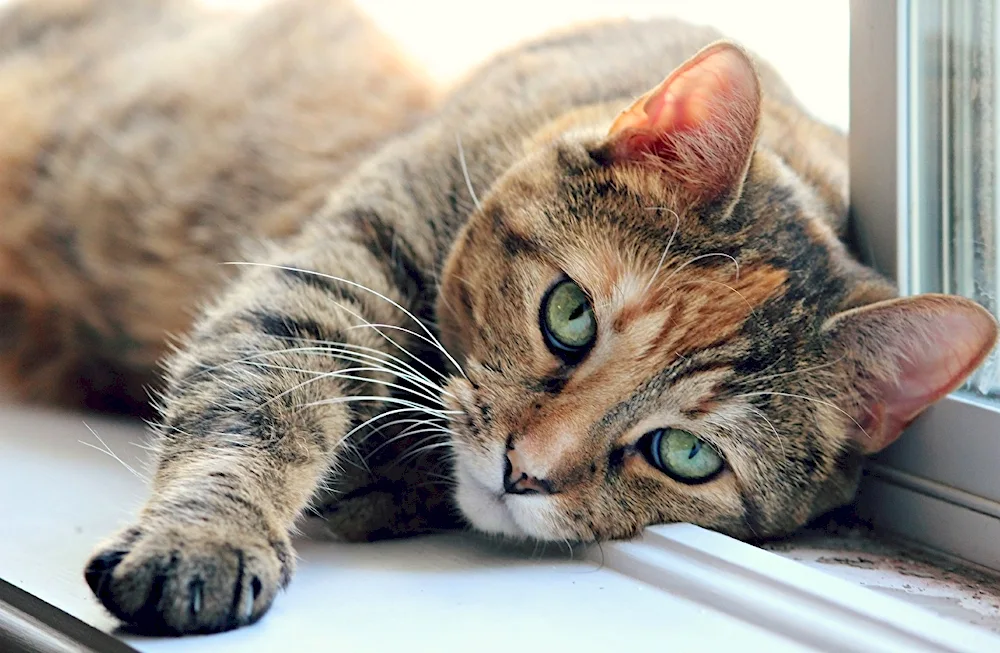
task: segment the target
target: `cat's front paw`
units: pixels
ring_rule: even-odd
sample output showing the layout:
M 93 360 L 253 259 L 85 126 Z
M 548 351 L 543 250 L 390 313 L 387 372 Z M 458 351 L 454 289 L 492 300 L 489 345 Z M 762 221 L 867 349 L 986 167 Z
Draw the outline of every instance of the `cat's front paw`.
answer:
M 292 554 L 288 540 L 271 541 L 259 534 L 228 531 L 220 527 L 184 525 L 146 529 L 142 525 L 125 531 L 100 549 L 90 560 L 85 570 L 85 578 L 95 595 L 108 610 L 136 632 L 153 635 L 172 635 L 219 632 L 254 623 L 268 610 L 279 588 L 286 584 L 291 574 Z

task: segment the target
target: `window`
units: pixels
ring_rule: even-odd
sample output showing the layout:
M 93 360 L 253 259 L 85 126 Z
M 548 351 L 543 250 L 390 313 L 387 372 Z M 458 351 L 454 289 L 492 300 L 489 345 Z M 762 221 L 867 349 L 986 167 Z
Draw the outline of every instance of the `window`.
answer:
M 998 129 L 997 74 L 1000 67 L 996 3 L 988 0 L 953 0 L 946 2 L 919 0 L 912 3 L 906 29 L 907 49 L 911 53 L 906 64 L 908 119 L 906 138 L 909 155 L 904 164 L 911 217 L 908 236 L 907 283 L 909 292 L 948 292 L 973 298 L 997 314 L 997 293 L 1000 274 L 998 215 Z M 979 395 L 1000 397 L 1000 355 L 996 352 L 970 380 L 968 390 Z
M 852 203 L 859 247 L 877 268 L 896 279 L 902 293 L 943 292 L 971 297 L 999 316 L 1000 282 L 1000 104 L 997 97 L 1000 80 L 1000 2 L 996 0 L 902 0 L 880 3 L 852 0 L 851 129 Z M 963 388 L 934 407 L 872 465 L 861 503 L 875 522 L 925 543 L 985 565 L 1000 569 L 1000 478 L 995 469 L 1000 456 L 1000 352 L 995 351 Z

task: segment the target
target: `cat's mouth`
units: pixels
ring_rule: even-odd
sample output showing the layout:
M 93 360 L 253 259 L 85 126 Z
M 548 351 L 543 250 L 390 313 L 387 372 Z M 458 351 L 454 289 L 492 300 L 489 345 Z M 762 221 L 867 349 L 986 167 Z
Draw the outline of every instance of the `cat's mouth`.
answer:
M 558 517 L 558 508 L 552 504 L 551 497 L 536 495 L 512 494 L 505 491 L 503 484 L 503 467 L 500 462 L 504 459 L 504 443 L 500 442 L 492 451 L 483 451 L 479 446 L 472 450 L 460 444 L 454 448 L 455 456 L 454 474 L 456 483 L 455 494 L 456 503 L 467 522 L 478 531 L 519 540 L 560 540 L 566 537 L 556 525 L 561 521 Z
M 463 464 L 457 463 L 455 472 L 457 484 L 456 499 L 459 508 L 467 521 L 476 529 L 486 533 L 502 535 L 519 539 L 525 539 L 529 535 L 518 524 L 504 500 L 502 487 L 499 492 L 481 483 Z

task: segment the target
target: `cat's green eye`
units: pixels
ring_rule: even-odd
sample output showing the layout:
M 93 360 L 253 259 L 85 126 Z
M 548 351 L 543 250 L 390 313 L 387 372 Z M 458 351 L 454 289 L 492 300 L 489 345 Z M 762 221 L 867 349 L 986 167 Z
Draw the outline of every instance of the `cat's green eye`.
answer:
M 596 338 L 597 326 L 591 302 L 583 290 L 573 281 L 566 279 L 558 283 L 549 290 L 542 302 L 540 319 L 542 332 L 551 351 L 565 360 L 572 361 L 579 359 L 591 346 Z
M 666 428 L 651 432 L 643 437 L 647 442 L 644 448 L 648 458 L 653 465 L 676 480 L 687 483 L 695 483 L 707 481 L 721 471 L 724 465 L 722 457 L 710 446 L 689 432 L 678 429 Z

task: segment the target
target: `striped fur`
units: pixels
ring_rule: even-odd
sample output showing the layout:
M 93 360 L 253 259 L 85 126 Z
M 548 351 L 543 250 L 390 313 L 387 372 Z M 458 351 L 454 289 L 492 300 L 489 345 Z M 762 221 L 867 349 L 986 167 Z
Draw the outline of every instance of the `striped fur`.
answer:
M 436 94 L 426 79 L 362 16 L 343 0 L 281 0 L 256 12 L 222 12 L 204 7 L 199 0 L 16 0 L 0 10 L 0 99 L 5 115 L 0 160 L 0 385 L 24 399 L 132 413 L 147 405 L 146 385 L 156 385 L 155 364 L 166 352 L 167 337 L 186 332 L 200 301 L 223 284 L 233 270 L 217 263 L 240 258 L 243 240 L 286 237 L 322 204 L 327 191 L 382 139 L 409 126 L 430 107 Z
M 208 632 L 241 626 L 259 619 L 293 571 L 290 535 L 301 515 L 320 516 L 334 535 L 351 541 L 395 537 L 463 525 L 512 537 L 585 541 L 630 537 L 651 523 L 685 520 L 748 539 L 786 533 L 821 512 L 852 499 L 863 455 L 888 443 L 899 431 L 881 427 L 913 418 L 879 402 L 921 359 L 913 352 L 940 344 L 947 330 L 963 339 L 962 361 L 975 365 L 996 339 L 996 323 L 965 301 L 939 297 L 892 301 L 893 286 L 851 258 L 846 237 L 846 168 L 844 136 L 808 117 L 771 69 L 730 48 L 721 63 L 743 68 L 744 78 L 718 87 L 741 94 L 722 132 L 653 139 L 634 157 L 644 133 L 617 133 L 615 124 L 642 125 L 644 103 L 664 76 L 719 36 L 714 31 L 670 21 L 609 23 L 557 34 L 503 53 L 468 78 L 415 128 L 394 138 L 343 180 L 311 178 L 330 192 L 319 210 L 291 214 L 292 228 L 246 252 L 250 264 L 227 267 L 231 280 L 201 310 L 168 362 L 158 405 L 156 460 L 151 497 L 133 524 L 101 546 L 85 572 L 94 593 L 114 614 L 148 632 Z M 546 350 L 538 325 L 540 297 L 563 274 L 577 281 L 593 299 L 598 341 L 584 359 L 569 365 Z M 696 433 L 725 457 L 726 471 L 707 483 L 684 485 L 655 470 L 637 451 L 642 434 L 667 425 Z M 507 452 L 531 467 L 546 495 L 503 495 Z M 384 101 L 400 120 L 375 123 L 398 128 L 413 107 L 404 94 Z M 688 62 L 677 75 L 687 86 L 717 83 Z M 177 273 L 161 280 L 188 294 L 196 278 Z M 159 298 L 122 277 L 123 297 Z M 931 388 L 947 392 L 968 370 L 963 368 Z M 253 185 L 241 179 L 217 188 L 239 195 Z M 139 329 L 126 315 L 117 328 L 134 339 Z M 221 219 L 204 223 L 212 234 L 230 233 Z M 243 227 L 251 218 L 236 211 L 223 214 Z M 701 106 L 675 120 L 701 121 Z

